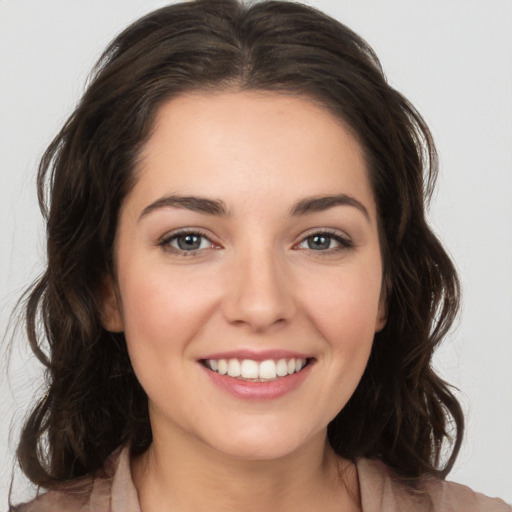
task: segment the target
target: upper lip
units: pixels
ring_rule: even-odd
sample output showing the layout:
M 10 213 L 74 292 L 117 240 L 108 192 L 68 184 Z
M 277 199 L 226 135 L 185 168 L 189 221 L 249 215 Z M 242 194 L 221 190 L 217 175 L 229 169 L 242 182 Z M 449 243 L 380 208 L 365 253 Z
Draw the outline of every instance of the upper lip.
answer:
M 281 349 L 263 350 L 258 351 L 249 349 L 243 349 L 239 350 L 212 353 L 200 358 L 200 360 L 205 360 L 236 359 L 241 360 L 248 359 L 256 361 L 287 359 L 311 359 L 312 355 L 303 353 Z

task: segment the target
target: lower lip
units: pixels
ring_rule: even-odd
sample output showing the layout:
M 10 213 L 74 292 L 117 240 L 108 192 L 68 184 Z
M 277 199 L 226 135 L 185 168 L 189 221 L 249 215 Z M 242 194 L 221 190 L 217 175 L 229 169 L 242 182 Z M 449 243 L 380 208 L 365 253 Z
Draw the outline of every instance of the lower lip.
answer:
M 245 381 L 230 377 L 227 375 L 222 375 L 207 368 L 200 363 L 203 369 L 214 384 L 224 391 L 237 398 L 257 400 L 269 400 L 281 397 L 296 389 L 306 378 L 310 371 L 312 364 L 310 363 L 299 372 L 267 382 L 259 382 Z

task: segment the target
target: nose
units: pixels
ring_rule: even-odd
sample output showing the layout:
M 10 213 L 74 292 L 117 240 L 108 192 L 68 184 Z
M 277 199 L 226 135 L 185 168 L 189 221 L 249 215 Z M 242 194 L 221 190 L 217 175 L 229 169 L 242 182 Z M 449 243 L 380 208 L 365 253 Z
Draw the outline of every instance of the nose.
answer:
M 270 251 L 261 251 L 255 252 L 247 251 L 246 255 L 236 258 L 228 274 L 226 292 L 224 299 L 223 310 L 226 320 L 233 324 L 244 325 L 254 332 L 263 332 L 275 326 L 289 322 L 296 312 L 296 305 L 293 294 L 293 283 L 282 257 L 280 258 Z

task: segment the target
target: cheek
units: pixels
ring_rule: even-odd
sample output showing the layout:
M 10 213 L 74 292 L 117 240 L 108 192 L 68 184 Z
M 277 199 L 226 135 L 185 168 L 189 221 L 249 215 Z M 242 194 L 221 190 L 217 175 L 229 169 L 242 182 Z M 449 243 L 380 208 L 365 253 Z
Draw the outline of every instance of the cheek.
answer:
M 329 276 L 325 275 L 320 281 L 318 274 L 315 288 L 308 294 L 307 309 L 310 320 L 327 344 L 322 367 L 326 377 L 323 395 L 332 417 L 343 408 L 355 390 L 365 370 L 371 351 L 377 323 L 380 316 L 379 308 L 382 277 L 378 260 L 372 265 L 347 268 L 343 272 L 338 269 Z
M 186 381 L 192 369 L 190 364 L 189 350 L 192 341 L 204 323 L 205 314 L 209 309 L 211 300 L 194 280 L 185 279 L 182 273 L 167 274 L 161 270 L 153 273 L 147 266 L 144 275 L 126 273 L 120 280 L 120 291 L 123 299 L 122 308 L 125 337 L 131 362 L 138 380 L 150 398 L 159 403 L 166 403 L 169 399 L 168 392 L 172 389 L 172 393 L 178 396 L 181 388 L 179 383 Z
M 125 335 L 133 364 L 142 367 L 142 361 L 151 362 L 152 366 L 174 361 L 172 358 L 167 359 L 165 354 L 184 355 L 190 342 L 202 327 L 213 310 L 216 300 L 213 295 L 214 283 L 205 281 L 200 275 L 191 276 L 182 270 L 160 265 L 153 268 L 149 265 L 143 266 L 133 264 L 124 266 L 127 271 L 119 277 L 120 289 L 122 300 L 122 312 Z M 129 270 L 144 268 L 144 273 Z
M 331 293 L 327 295 L 330 299 L 321 301 L 317 296 L 317 303 L 315 323 L 327 345 L 323 367 L 326 375 L 324 394 L 326 406 L 330 412 L 329 421 L 345 406 L 357 387 L 365 370 L 372 349 L 378 312 L 380 286 L 375 286 L 364 277 L 360 279 L 352 277 L 343 279 L 331 281 Z
M 371 343 L 380 317 L 381 275 L 379 261 L 372 265 L 359 268 L 348 268 L 344 271 L 339 271 L 316 276 L 315 287 L 306 295 L 307 299 L 305 305 L 316 326 L 322 333 L 323 337 L 331 343 L 333 350 L 339 345 L 347 348 L 353 344 L 355 350 L 360 344 Z

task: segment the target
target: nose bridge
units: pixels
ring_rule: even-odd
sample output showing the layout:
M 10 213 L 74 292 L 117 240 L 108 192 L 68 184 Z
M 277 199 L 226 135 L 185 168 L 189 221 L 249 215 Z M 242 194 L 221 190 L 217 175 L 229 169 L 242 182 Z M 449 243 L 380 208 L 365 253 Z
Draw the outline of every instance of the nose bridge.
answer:
M 229 282 L 228 289 L 225 299 L 225 316 L 230 322 L 248 324 L 254 331 L 261 331 L 277 323 L 289 320 L 293 314 L 295 307 L 291 285 L 287 270 L 286 257 L 269 244 L 262 245 L 249 244 L 235 252 L 234 259 L 228 278 Z

